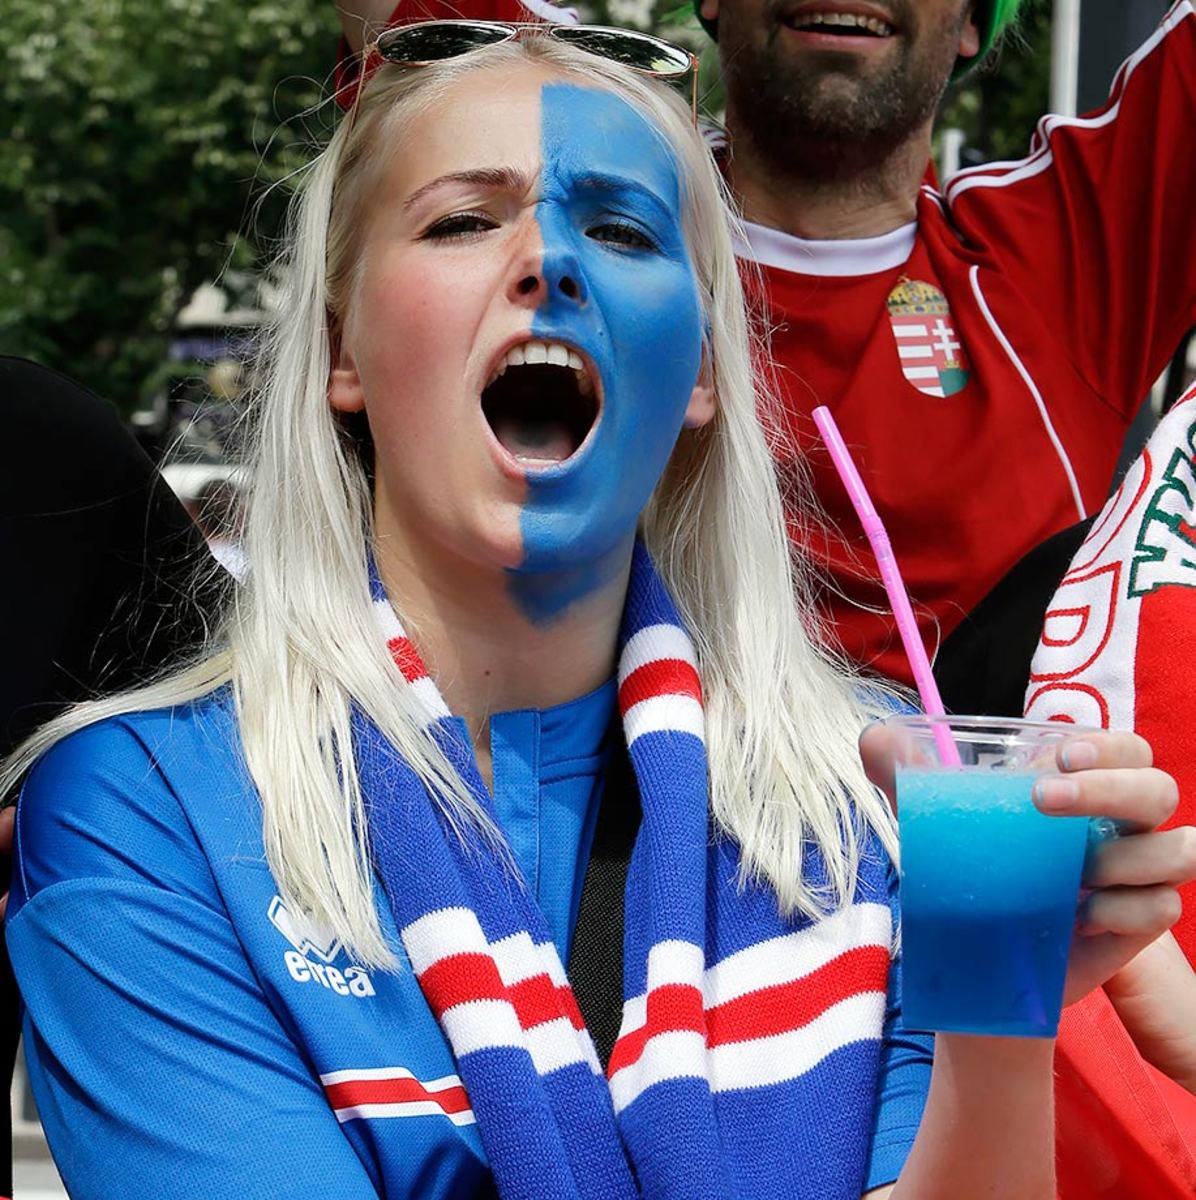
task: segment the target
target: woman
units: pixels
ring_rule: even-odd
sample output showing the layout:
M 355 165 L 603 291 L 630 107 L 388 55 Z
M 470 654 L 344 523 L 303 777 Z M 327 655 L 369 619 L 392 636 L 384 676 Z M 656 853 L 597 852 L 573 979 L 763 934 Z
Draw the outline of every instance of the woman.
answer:
M 286 301 L 267 369 L 247 537 L 250 576 L 223 628 L 224 647 L 153 688 L 90 707 L 40 736 L 12 769 L 45 750 L 22 797 L 9 936 L 28 1007 L 30 1077 L 63 1174 L 75 1195 L 474 1196 L 490 1171 L 502 1197 L 805 1196 L 895 1196 L 1051 1196 L 1051 1044 L 943 1037 L 916 1144 L 920 1051 L 889 1014 L 893 825 L 856 755 L 861 693 L 804 632 L 751 378 L 746 325 L 719 182 L 684 106 L 640 74 L 538 35 L 424 67 L 380 69 L 310 175 L 297 211 Z M 643 805 L 626 891 L 623 1022 L 604 1075 L 563 973 L 604 783 L 607 806 Z M 1171 841 L 1147 834 L 1109 884 L 1090 904 L 1091 937 L 1072 956 L 1072 993 L 1091 989 L 1172 918 L 1169 880 L 1189 869 Z M 1049 781 L 1041 801 L 1155 825 L 1175 798 L 1136 740 L 1073 746 L 1076 774 Z M 888 762 L 882 734 L 867 749 L 878 778 Z M 626 754 L 637 786 L 618 784 Z

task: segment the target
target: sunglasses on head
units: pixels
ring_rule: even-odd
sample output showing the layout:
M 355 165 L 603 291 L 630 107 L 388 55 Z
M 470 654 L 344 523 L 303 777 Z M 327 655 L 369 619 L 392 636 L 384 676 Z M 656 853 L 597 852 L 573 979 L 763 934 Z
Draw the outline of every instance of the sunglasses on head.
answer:
M 697 125 L 697 58 L 689 51 L 648 34 L 615 28 L 583 24 L 521 23 L 478 20 L 434 20 L 387 29 L 363 51 L 357 93 L 352 107 L 355 114 L 371 57 L 376 54 L 384 63 L 417 68 L 461 56 L 474 50 L 530 36 L 549 37 L 604 59 L 612 60 L 642 74 L 676 83 L 691 77 L 691 113 Z

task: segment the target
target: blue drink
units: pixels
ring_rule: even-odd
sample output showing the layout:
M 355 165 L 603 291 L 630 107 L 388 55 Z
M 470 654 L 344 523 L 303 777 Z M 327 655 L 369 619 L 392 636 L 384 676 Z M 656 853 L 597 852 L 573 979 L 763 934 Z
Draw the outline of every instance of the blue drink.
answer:
M 901 851 L 902 978 L 904 1021 L 910 1028 L 992 1035 L 1051 1037 L 1057 1029 L 1088 833 L 1087 818 L 1047 816 L 1033 806 L 1030 789 L 1041 773 L 1025 763 L 1020 770 L 987 769 L 983 766 L 935 767 L 920 763 L 897 769 L 897 785 Z

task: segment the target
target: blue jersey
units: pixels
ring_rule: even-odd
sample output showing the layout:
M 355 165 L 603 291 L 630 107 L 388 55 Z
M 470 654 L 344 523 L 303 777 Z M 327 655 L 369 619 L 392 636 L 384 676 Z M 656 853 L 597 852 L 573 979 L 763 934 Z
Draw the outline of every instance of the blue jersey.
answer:
M 43 758 L 25 788 L 19 812 L 8 940 L 27 1008 L 25 1035 L 30 1077 L 49 1141 L 72 1197 L 231 1195 L 246 1200 L 472 1197 L 487 1173 L 484 1153 L 445 1038 L 405 961 L 397 972 L 365 970 L 283 903 L 264 857 L 259 802 L 243 761 L 234 716 L 224 698 L 101 722 L 62 742 Z M 544 908 L 563 958 L 576 913 L 605 763 L 614 692 L 609 687 L 555 710 L 497 715 L 492 721 L 496 809 L 521 868 Z M 867 1186 L 893 1180 L 911 1145 L 929 1082 L 929 1041 L 896 1031 L 888 1022 Z M 389 909 L 378 892 L 381 926 L 403 958 Z

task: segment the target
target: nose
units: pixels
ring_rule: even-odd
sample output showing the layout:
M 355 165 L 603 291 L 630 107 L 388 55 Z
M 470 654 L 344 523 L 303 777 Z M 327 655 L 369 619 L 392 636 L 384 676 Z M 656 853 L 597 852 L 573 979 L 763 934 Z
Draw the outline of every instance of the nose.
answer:
M 520 259 L 513 276 L 512 299 L 537 306 L 560 301 L 579 306 L 584 305 L 588 298 L 588 290 L 579 257 L 572 248 L 559 239 L 550 239 L 546 235 Z

